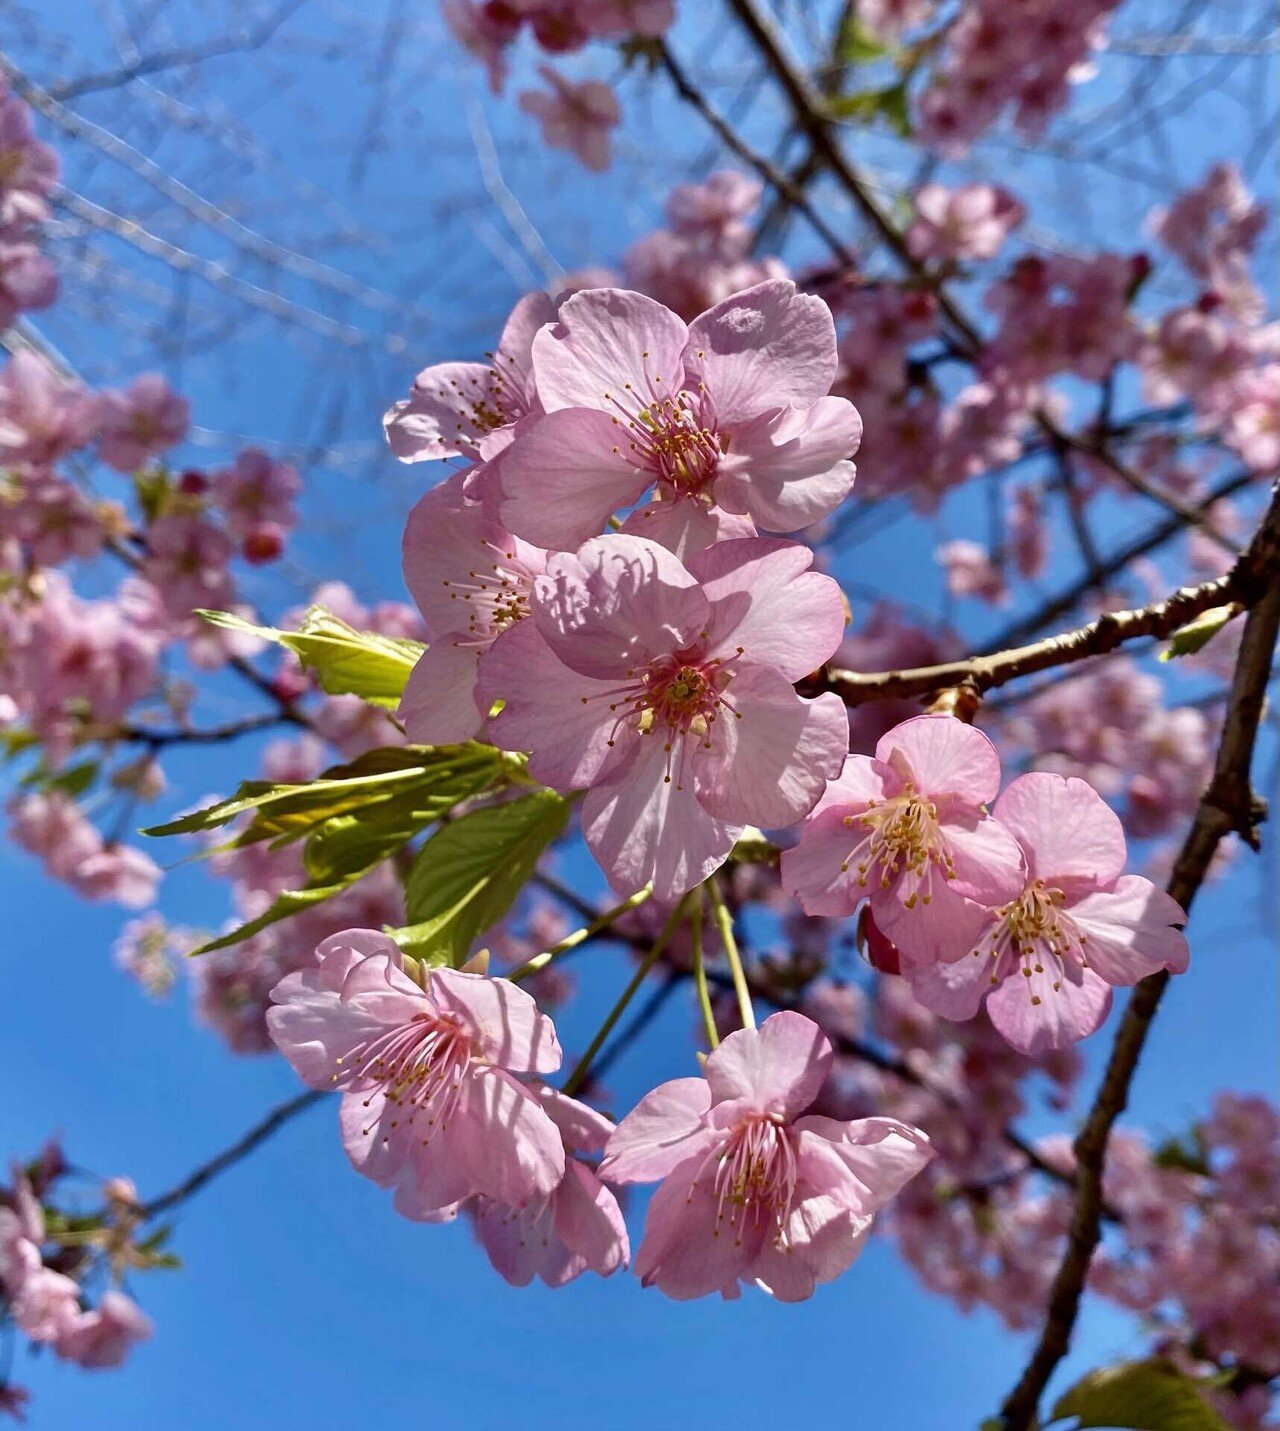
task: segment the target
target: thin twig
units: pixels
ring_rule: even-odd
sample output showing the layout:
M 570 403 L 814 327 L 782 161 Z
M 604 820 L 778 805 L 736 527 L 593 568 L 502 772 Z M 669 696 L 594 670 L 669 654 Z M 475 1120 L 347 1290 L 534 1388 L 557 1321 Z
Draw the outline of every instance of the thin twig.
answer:
M 185 1202 L 223 1172 L 246 1157 L 283 1125 L 326 1096 L 323 1091 L 307 1090 L 273 1109 L 257 1124 L 233 1144 L 197 1168 L 173 1188 L 142 1205 L 141 1212 L 144 1220 L 151 1220 Z

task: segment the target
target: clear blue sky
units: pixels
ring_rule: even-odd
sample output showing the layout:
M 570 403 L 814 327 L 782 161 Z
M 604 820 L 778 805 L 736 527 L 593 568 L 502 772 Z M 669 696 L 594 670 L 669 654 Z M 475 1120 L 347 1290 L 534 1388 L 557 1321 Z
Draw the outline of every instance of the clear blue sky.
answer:
M 350 1172 L 337 1141 L 332 1107 L 311 1111 L 182 1210 L 174 1241 L 185 1268 L 138 1279 L 134 1288 L 158 1330 L 122 1372 L 87 1374 L 45 1358 L 12 1369 L 34 1392 L 32 1423 L 39 1431 L 183 1431 L 390 1424 L 427 1428 L 682 1427 L 718 1420 L 748 1429 L 819 1417 L 844 1426 L 936 1431 L 974 1427 L 994 1410 L 1025 1355 L 1025 1339 L 1008 1337 L 989 1313 L 965 1316 L 923 1291 L 886 1242 L 875 1240 L 852 1273 L 797 1308 L 749 1294 L 736 1304 L 673 1305 L 629 1279 L 584 1280 L 561 1292 L 510 1289 L 492 1274 L 464 1228 L 430 1229 L 398 1220 L 382 1192 Z M 7 919 L 0 1032 L 6 1075 L 0 1102 L 0 1155 L 28 1154 L 56 1130 L 75 1161 L 96 1174 L 130 1174 L 147 1196 L 169 1185 L 298 1088 L 279 1060 L 236 1060 L 191 1019 L 183 997 L 151 1005 L 108 959 L 120 913 L 75 902 L 5 843 L 0 858 Z M 1161 1134 L 1185 1127 L 1219 1086 L 1269 1089 L 1276 1066 L 1274 952 L 1274 885 L 1264 889 L 1254 869 L 1210 890 L 1195 913 L 1192 971 L 1173 988 L 1136 1084 L 1130 1117 Z M 674 154 L 668 171 L 640 167 L 634 152 L 595 190 L 567 164 L 518 146 L 502 107 L 491 111 L 509 182 L 565 265 L 605 258 L 656 221 L 661 175 L 706 162 L 701 139 L 664 100 L 634 103 L 637 150 L 665 143 Z M 464 261 L 432 247 L 426 207 L 459 184 L 475 189 L 474 164 L 459 97 L 476 93 L 462 67 L 405 63 L 391 99 L 416 106 L 430 138 L 375 159 L 357 207 L 398 234 L 417 223 L 418 240 L 395 251 L 388 283 Z M 356 476 L 314 475 L 315 519 L 304 534 L 302 568 L 345 577 L 364 597 L 396 596 L 397 524 L 420 477 L 383 462 Z M 182 379 L 205 426 L 291 440 L 323 378 L 314 358 L 261 332 L 237 347 L 235 382 L 221 359 L 189 364 Z M 409 359 L 378 362 L 357 384 L 371 393 L 342 418 L 343 439 L 375 436 L 379 411 L 421 361 L 481 348 L 518 285 L 471 235 L 470 282 L 431 287 L 431 334 Z M 927 604 L 938 600 L 930 553 L 940 528 L 957 535 L 975 531 L 975 505 L 961 501 L 935 524 L 900 524 L 859 554 L 855 575 Z M 610 1079 L 621 1110 L 659 1079 L 687 1071 L 691 1011 L 678 1002 Z M 352 203 L 340 154 L 306 138 L 300 110 L 281 100 L 262 109 L 262 129 L 317 184 Z M 1176 126 L 1178 169 L 1188 177 L 1252 139 L 1209 97 L 1204 121 Z M 1142 1346 L 1127 1321 L 1091 1302 L 1067 1375 Z M 174 805 L 231 785 L 249 761 L 245 750 L 182 758 L 172 770 Z M 165 889 L 164 908 L 176 921 L 217 925 L 225 915 L 220 892 L 193 871 L 180 871 Z M 571 1043 L 587 1034 L 582 1009 L 600 1008 L 623 978 L 620 960 L 604 954 L 581 960 L 582 995 L 567 1024 Z M 124 356 L 80 314 L 51 325 L 65 351 L 84 366 L 106 368 Z M 1101 178 L 1077 216 L 1081 236 L 1118 231 L 1122 196 Z M 332 124 L 358 121 L 366 99 L 341 87 L 324 91 Z M 77 0 L 47 0 L 48 22 L 72 31 L 92 10 Z M 1021 159 L 1027 181 L 1051 199 L 1059 178 L 1047 162 Z M 1113 539 L 1145 515 L 1131 508 L 1107 518 Z M 1085 95 L 1100 104 L 1120 81 L 1118 69 Z M 1087 1091 L 1106 1043 L 1105 1032 L 1091 1042 Z M 1275 741 L 1267 742 L 1262 773 L 1274 789 Z M 373 278 L 378 263 L 358 254 L 351 263 Z M 704 38 L 686 26 L 680 37 L 696 53 Z M 399 152 L 414 156 L 408 175 L 396 169 Z M 1274 833 L 1262 867 L 1275 869 Z

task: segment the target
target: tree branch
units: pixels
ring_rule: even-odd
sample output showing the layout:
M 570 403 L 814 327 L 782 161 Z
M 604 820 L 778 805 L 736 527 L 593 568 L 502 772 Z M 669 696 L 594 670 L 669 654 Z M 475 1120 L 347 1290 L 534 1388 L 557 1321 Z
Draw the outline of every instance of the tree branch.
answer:
M 326 1096 L 323 1091 L 307 1090 L 273 1109 L 257 1124 L 233 1144 L 200 1166 L 173 1188 L 143 1204 L 140 1210 L 144 1219 L 151 1220 L 183 1203 L 223 1172 L 245 1158 L 284 1124 Z
M 1032 1431 L 1047 1383 L 1069 1348 L 1092 1256 L 1100 1240 L 1103 1173 L 1110 1131 L 1127 1104 L 1129 1089 L 1153 1019 L 1171 977 L 1165 971 L 1142 980 L 1131 994 L 1096 1096 L 1076 1143 L 1076 1189 L 1068 1243 L 1052 1287 L 1043 1331 L 1024 1372 L 1000 1410 L 1003 1431 Z M 1213 773 L 1167 885 L 1170 894 L 1189 910 L 1221 841 L 1234 830 L 1253 848 L 1258 848 L 1257 824 L 1265 817 L 1265 805 L 1251 790 L 1250 771 L 1280 624 L 1280 489 L 1276 490 L 1266 517 L 1248 550 L 1266 554 L 1259 576 L 1269 583 L 1247 616 Z

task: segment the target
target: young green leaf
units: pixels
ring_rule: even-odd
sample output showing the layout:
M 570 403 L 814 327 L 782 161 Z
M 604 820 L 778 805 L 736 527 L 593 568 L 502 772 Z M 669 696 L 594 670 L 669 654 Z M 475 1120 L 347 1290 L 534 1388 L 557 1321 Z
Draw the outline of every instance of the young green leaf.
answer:
M 408 953 L 430 962 L 459 966 L 468 956 L 475 938 L 505 914 L 532 874 L 544 850 L 565 829 L 570 803 L 551 790 L 538 790 L 519 799 L 468 813 L 437 831 L 420 850 L 406 887 L 407 927 L 396 936 Z
M 1226 626 L 1244 608 L 1234 602 L 1207 610 L 1191 621 L 1173 632 L 1165 649 L 1159 653 L 1158 660 L 1165 662 L 1198 652 Z
M 1085 1376 L 1060 1398 L 1053 1410 L 1053 1421 L 1076 1418 L 1076 1431 L 1092 1428 L 1116 1428 L 1125 1431 L 1228 1431 L 1226 1424 L 1203 1397 L 1198 1383 L 1166 1362 L 1153 1359 L 1098 1369 Z
M 293 633 L 255 625 L 229 612 L 202 610 L 198 614 L 212 624 L 281 644 L 296 653 L 304 665 L 316 673 L 322 689 L 329 694 L 353 694 L 387 709 L 397 706 L 411 670 L 425 648 L 420 642 L 357 630 L 320 606 L 313 606 L 304 614 L 301 629 Z

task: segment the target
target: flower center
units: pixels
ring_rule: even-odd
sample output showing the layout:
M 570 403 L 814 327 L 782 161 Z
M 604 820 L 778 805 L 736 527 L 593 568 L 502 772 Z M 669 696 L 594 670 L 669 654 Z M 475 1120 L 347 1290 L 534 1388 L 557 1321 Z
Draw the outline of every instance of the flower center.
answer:
M 861 836 L 841 865 L 841 871 L 857 868 L 859 887 L 866 888 L 873 879 L 886 890 L 896 879 L 902 883 L 905 907 L 931 903 L 935 875 L 947 881 L 956 878 L 954 865 L 939 824 L 936 804 L 920 795 L 909 781 L 899 793 L 885 800 L 873 800 L 863 814 L 846 816 L 843 823 Z
M 628 671 L 626 684 L 604 693 L 617 717 L 607 742 L 612 748 L 621 734 L 661 737 L 667 758 L 664 782 L 676 781 L 677 790 L 682 790 L 688 761 L 699 749 L 711 750 L 716 724 L 726 710 L 736 719 L 742 718 L 725 694 L 732 680 L 733 667 L 745 648 L 738 647 L 732 657 L 704 660 L 692 649 L 654 659 L 645 669 Z M 582 697 L 583 703 L 600 698 Z
M 780 1237 L 789 1214 L 797 1180 L 797 1154 L 787 1129 L 773 1116 L 757 1115 L 737 1124 L 713 1155 L 717 1161 L 713 1186 L 717 1197 L 717 1223 L 725 1219 L 736 1231 L 739 1239 L 748 1222 L 772 1224 Z
M 710 505 L 709 488 L 717 474 L 724 449 L 708 400 L 702 391 L 668 390 L 661 375 L 649 373 L 649 354 L 644 354 L 644 377 L 638 389 L 632 382 L 624 383 L 622 396 L 607 391 L 602 396 L 618 411 L 611 421 L 626 432 L 626 441 L 613 446 L 613 452 L 649 474 L 669 498 L 694 497 Z
M 355 1046 L 347 1055 L 335 1059 L 334 1084 L 343 1081 L 348 1091 L 367 1091 L 363 1106 L 370 1107 L 378 1093 L 399 1112 L 390 1122 L 390 1128 L 397 1128 L 402 1117 L 411 1124 L 420 1113 L 425 1114 L 427 1141 L 434 1126 L 447 1120 L 474 1065 L 471 1039 L 456 1021 L 436 1015 L 423 1015 L 391 1028 Z M 367 1136 L 377 1124 L 376 1120 L 363 1130 Z
M 488 646 L 496 636 L 528 615 L 532 576 L 518 561 L 514 551 L 504 551 L 489 542 L 496 559 L 489 564 L 468 571 L 463 579 L 442 579 L 441 585 L 449 590 L 451 600 L 467 603 L 465 632 L 452 641 L 455 646 Z
M 1088 967 L 1085 952 L 1086 938 L 1065 909 L 1065 896 L 1062 890 L 1037 879 L 1014 900 L 993 910 L 995 920 L 973 955 L 980 958 L 984 953 L 992 960 L 991 984 L 999 984 L 1017 962 L 1025 979 L 1045 971 L 1045 960 L 1049 960 L 1058 973 L 1051 986 L 1055 993 L 1059 990 L 1066 959 L 1072 959 L 1082 968 Z M 1042 1002 L 1039 994 L 1032 994 L 1031 1001 L 1035 1006 Z

